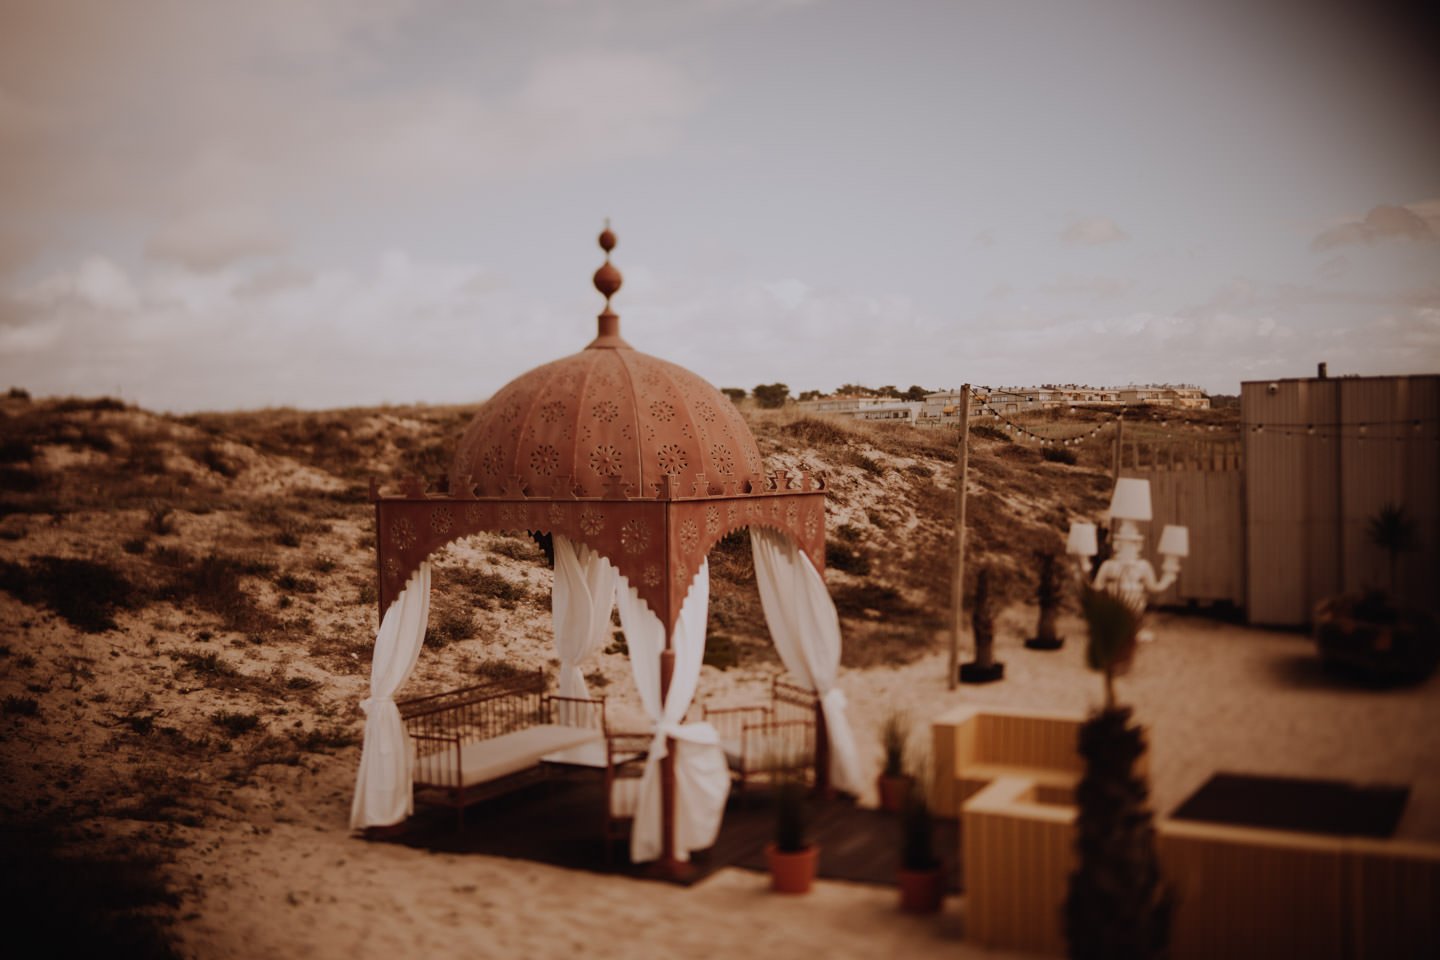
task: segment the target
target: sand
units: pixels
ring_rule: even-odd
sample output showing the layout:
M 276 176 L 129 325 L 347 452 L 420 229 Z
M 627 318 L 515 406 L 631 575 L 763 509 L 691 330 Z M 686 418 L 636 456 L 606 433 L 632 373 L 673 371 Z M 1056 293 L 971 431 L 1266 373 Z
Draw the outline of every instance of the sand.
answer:
M 198 957 L 298 956 L 324 958 L 425 956 L 598 957 L 777 955 L 791 948 L 834 956 L 1005 956 L 963 945 L 963 901 L 952 898 L 938 918 L 900 916 L 894 890 L 823 880 L 809 897 L 770 895 L 763 875 L 729 868 L 688 889 L 479 856 L 436 855 L 350 837 L 345 828 L 353 751 L 294 784 L 301 802 L 289 806 L 290 822 L 197 831 L 174 869 L 191 883 L 176 931 L 185 952 Z M 1266 772 L 1409 783 L 1414 791 L 1397 835 L 1440 842 L 1440 704 L 1435 682 L 1411 690 L 1361 691 L 1333 683 L 1316 670 L 1308 638 L 1183 617 L 1159 616 L 1153 620 L 1157 641 L 1142 649 L 1132 675 L 1121 681 L 1120 693 L 1150 730 L 1155 808 L 1167 812 L 1216 770 Z M 1072 639 L 1056 654 L 1026 651 L 1013 639 L 1001 645 L 1007 680 L 979 688 L 946 689 L 943 652 L 900 668 L 846 672 L 842 677 L 869 770 L 879 770 L 878 725 L 897 703 L 921 721 L 959 702 L 977 702 L 1083 711 L 1099 702 L 1101 682 L 1083 668 L 1078 624 L 1062 622 Z M 735 672 L 711 677 L 701 694 L 717 697 L 717 687 L 741 695 L 749 683 Z M 1012 610 L 1002 623 L 1011 638 L 1020 636 L 1029 611 Z

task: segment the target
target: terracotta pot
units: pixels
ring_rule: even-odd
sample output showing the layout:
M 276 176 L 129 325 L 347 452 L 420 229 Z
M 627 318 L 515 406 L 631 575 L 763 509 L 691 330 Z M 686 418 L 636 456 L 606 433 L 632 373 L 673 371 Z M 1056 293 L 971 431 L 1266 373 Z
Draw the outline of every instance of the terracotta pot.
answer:
M 907 775 L 891 776 L 882 773 L 877 779 L 877 788 L 879 799 L 879 806 L 881 810 L 892 813 L 898 813 L 903 810 L 905 801 L 914 779 Z
M 799 852 L 782 852 L 771 842 L 765 849 L 772 880 L 772 889 L 779 893 L 800 894 L 809 892 L 817 871 L 819 847 L 813 843 Z
M 942 866 L 938 864 L 932 868 L 924 870 L 910 870 L 900 867 L 897 878 L 900 895 L 900 909 L 905 913 L 923 914 L 936 913 L 940 908 L 944 893 L 944 878 Z

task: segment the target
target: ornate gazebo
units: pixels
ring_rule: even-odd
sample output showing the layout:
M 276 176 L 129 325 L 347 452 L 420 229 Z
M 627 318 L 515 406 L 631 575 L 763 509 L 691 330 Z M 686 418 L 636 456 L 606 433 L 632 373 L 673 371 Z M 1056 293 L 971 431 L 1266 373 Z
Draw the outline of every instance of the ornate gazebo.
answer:
M 788 671 L 820 695 L 829 759 L 817 773 L 845 791 L 857 792 L 854 751 L 835 679 L 839 650 L 838 620 L 823 584 L 825 528 L 824 479 L 804 473 L 765 472 L 753 435 L 731 401 L 694 372 L 633 349 L 622 337 L 610 301 L 623 280 L 608 258 L 616 239 L 607 227 L 598 240 L 607 257 L 593 277 L 605 299 L 595 338 L 580 352 L 530 370 L 505 386 L 477 411 L 457 448 L 444 493 L 430 492 L 420 480 L 408 480 L 399 494 L 370 493 L 376 508 L 378 597 L 381 617 L 367 711 L 366 739 L 352 825 L 368 826 L 395 819 L 402 782 L 408 792 L 405 735 L 392 697 L 414 666 L 428 613 L 429 556 L 449 543 L 486 530 L 550 535 L 554 551 L 556 640 L 561 656 L 561 694 L 585 690 L 577 664 L 597 635 L 607 636 L 612 601 L 618 603 L 641 695 L 655 723 L 662 813 L 660 857 L 671 865 L 688 854 L 676 837 L 676 740 L 713 744 L 713 734 L 681 723 L 698 679 L 708 595 L 707 553 L 722 537 L 742 528 L 751 529 L 760 591 L 770 628 Z M 395 795 L 379 806 L 362 800 L 377 783 Z M 650 617 L 657 664 L 645 664 Z M 643 679 L 655 673 L 659 687 L 647 697 Z M 632 848 L 645 860 L 650 849 L 643 840 Z

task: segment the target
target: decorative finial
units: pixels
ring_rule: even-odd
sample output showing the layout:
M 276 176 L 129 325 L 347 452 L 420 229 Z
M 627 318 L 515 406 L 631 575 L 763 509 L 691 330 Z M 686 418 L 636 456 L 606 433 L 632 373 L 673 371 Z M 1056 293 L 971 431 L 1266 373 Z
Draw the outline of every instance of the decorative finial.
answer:
M 611 298 L 622 286 L 623 278 L 620 272 L 610 261 L 610 253 L 618 243 L 607 218 L 603 230 L 598 238 L 599 245 L 605 253 L 605 261 L 593 276 L 594 287 L 605 297 L 605 308 L 598 318 L 599 325 L 597 339 L 591 343 L 590 347 L 630 348 L 619 335 L 619 318 L 611 309 Z
M 616 239 L 609 227 L 608 217 L 605 222 L 605 227 L 598 239 L 600 247 L 605 251 L 606 257 L 604 264 L 594 274 L 593 281 L 595 286 L 606 298 L 605 313 L 610 313 L 610 299 L 621 287 L 623 280 L 621 273 L 610 263 L 609 255 L 616 245 Z

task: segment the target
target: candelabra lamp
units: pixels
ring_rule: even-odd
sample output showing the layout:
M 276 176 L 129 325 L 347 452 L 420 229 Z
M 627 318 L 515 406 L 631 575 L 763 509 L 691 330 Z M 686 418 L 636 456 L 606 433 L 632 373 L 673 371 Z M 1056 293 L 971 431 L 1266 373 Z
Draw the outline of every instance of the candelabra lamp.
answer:
M 1096 590 L 1104 590 L 1121 599 L 1139 614 L 1143 614 L 1151 594 L 1160 594 L 1174 583 L 1180 572 L 1181 560 L 1189 555 L 1188 527 L 1168 524 L 1162 531 L 1156 551 L 1162 556 L 1161 576 L 1157 577 L 1151 563 L 1140 556 L 1144 538 L 1136 524 L 1153 519 L 1149 480 L 1133 478 L 1119 478 L 1116 483 L 1108 513 L 1111 520 L 1120 522 L 1114 538 L 1115 554 L 1102 563 L 1091 584 Z M 1095 523 L 1075 522 L 1070 525 L 1066 552 L 1075 557 L 1081 578 L 1089 581 L 1088 571 L 1091 559 L 1097 553 L 1097 536 Z

